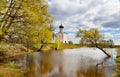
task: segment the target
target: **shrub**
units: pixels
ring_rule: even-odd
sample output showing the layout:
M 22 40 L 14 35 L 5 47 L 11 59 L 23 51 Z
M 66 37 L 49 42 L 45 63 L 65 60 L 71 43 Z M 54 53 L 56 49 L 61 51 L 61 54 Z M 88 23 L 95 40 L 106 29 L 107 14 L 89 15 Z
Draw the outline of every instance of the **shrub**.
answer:
M 73 42 L 72 41 L 68 41 L 69 44 L 73 44 Z
M 7 58 L 6 51 L 8 50 L 1 48 L 0 49 L 0 62 L 2 62 Z
M 116 56 L 116 62 L 119 63 L 120 63 L 120 56 Z

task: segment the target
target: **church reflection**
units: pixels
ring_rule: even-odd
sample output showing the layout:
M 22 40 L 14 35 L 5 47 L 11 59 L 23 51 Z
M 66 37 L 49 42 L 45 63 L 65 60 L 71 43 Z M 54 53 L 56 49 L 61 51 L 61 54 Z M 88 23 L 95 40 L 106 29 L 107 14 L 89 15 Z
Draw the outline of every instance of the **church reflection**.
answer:
M 70 51 L 70 53 L 58 52 L 50 51 L 48 52 L 38 52 L 34 53 L 24 56 L 23 61 L 19 60 L 23 63 L 23 66 L 26 70 L 28 72 L 28 76 L 31 77 L 110 77 L 112 72 L 114 72 L 113 68 L 109 68 L 109 67 L 106 68 L 102 67 L 105 61 L 106 63 L 108 59 L 108 58 L 103 59 L 101 62 L 99 62 L 96 60 L 90 57 L 80 55 L 77 51 L 77 54 L 72 54 Z M 76 53 L 75 51 L 74 53 Z

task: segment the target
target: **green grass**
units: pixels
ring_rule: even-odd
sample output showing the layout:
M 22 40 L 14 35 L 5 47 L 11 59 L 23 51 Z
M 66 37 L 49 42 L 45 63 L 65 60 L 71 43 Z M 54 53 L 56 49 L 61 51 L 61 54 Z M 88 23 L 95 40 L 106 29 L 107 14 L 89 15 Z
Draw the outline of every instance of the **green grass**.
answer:
M 61 44 L 58 49 L 59 50 L 68 49 L 79 48 L 81 46 L 78 44 Z M 50 44 L 45 44 L 43 48 L 42 47 L 42 51 L 53 50 L 55 50 L 56 46 L 57 47 L 55 43 L 48 43 Z M 30 49 L 37 50 L 40 48 L 40 44 L 37 44 L 33 45 L 34 46 Z
M 120 47 L 117 47 L 117 52 L 120 52 Z
M 120 63 L 120 56 L 117 56 L 116 58 L 116 62 L 119 63 Z
M 119 63 L 120 63 L 120 55 L 116 56 L 116 62 Z M 117 47 L 117 52 L 120 52 L 120 47 Z
M 79 48 L 81 46 L 78 44 L 62 44 L 60 47 L 60 49 L 68 49 Z
M 59 50 L 69 49 L 78 48 L 81 46 L 77 44 L 61 44 L 58 49 Z M 53 43 L 47 45 L 43 48 L 45 49 L 48 50 L 55 50 L 56 46 L 57 48 L 56 44 L 51 44 Z
M 10 62 L 11 58 L 12 57 L 16 58 L 13 56 L 16 56 L 22 54 L 26 54 L 27 52 L 26 53 L 26 49 L 23 45 L 17 44 L 11 44 L 4 42 L 0 42 L 0 77 L 24 77 L 25 71 L 17 67 L 14 63 Z
M 3 65 L 1 66 L 0 64 L 0 77 L 25 77 L 25 71 L 21 69 L 14 66 L 13 68 L 13 64 L 11 67 L 11 63 L 10 65 Z
M 8 45 L 8 43 L 6 42 L 0 42 L 0 45 Z
M 118 68 L 116 72 L 115 77 L 120 77 L 120 66 L 117 66 Z M 120 55 L 116 56 L 116 60 L 115 58 L 116 63 L 120 63 Z M 117 47 L 117 52 L 120 52 L 120 46 Z

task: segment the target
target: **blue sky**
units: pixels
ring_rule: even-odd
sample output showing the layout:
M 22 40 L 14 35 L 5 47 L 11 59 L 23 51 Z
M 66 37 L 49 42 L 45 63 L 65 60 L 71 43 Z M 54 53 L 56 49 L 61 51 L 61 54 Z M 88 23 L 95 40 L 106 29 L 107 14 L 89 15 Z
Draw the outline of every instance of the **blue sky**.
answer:
M 113 39 L 115 43 L 116 44 L 120 44 L 120 0 L 48 0 L 49 6 L 49 10 L 51 14 L 52 14 L 55 19 L 54 23 L 55 31 L 56 32 L 58 32 L 58 26 L 62 23 L 65 28 L 64 27 L 64 31 L 68 33 L 70 41 L 71 40 L 75 42 L 73 43 L 77 43 L 80 40 L 76 38 L 75 39 L 75 34 L 80 28 L 82 29 L 97 28 L 99 29 L 101 33 L 105 35 L 105 39 Z

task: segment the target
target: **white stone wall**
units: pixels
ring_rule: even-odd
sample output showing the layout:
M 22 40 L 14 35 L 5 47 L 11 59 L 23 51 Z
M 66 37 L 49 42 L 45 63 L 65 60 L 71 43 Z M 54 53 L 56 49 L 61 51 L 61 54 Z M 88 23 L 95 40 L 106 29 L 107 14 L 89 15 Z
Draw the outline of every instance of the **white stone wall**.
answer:
M 58 33 L 56 33 L 56 37 L 59 38 L 62 43 L 68 43 L 68 37 L 66 33 L 60 32 Z
M 63 36 L 63 43 L 68 43 L 68 35 L 64 33 Z

